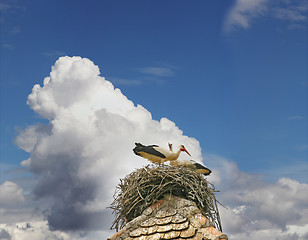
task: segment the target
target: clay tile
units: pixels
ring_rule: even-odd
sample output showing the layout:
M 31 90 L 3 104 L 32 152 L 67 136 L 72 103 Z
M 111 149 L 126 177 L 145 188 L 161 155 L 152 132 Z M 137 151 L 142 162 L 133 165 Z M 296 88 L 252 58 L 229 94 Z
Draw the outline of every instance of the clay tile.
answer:
M 188 238 L 194 236 L 196 232 L 196 228 L 195 228 L 191 225 L 189 225 L 188 229 L 182 231 L 180 235 L 182 238 Z
M 155 230 L 159 233 L 164 233 L 169 231 L 172 230 L 172 225 L 170 224 L 168 225 L 157 226 L 157 230 Z
M 161 209 L 156 213 L 155 217 L 156 216 L 158 218 L 162 218 L 175 215 L 177 212 L 174 208 L 166 207 L 165 207 Z
M 198 230 L 204 235 L 204 236 L 210 238 L 208 239 L 212 239 L 219 240 L 220 238 L 220 236 L 225 237 L 227 236 L 224 234 L 223 234 L 215 228 L 213 227 L 208 227 L 206 228 L 202 228 Z
M 223 234 L 219 236 L 219 239 L 222 240 L 228 240 L 228 238 L 226 234 Z
M 148 233 L 148 228 L 139 228 L 141 232 L 142 235 L 147 235 Z
M 165 233 L 163 239 L 171 239 L 178 238 L 180 236 L 181 232 L 182 231 L 172 231 Z
M 203 227 L 207 227 L 212 226 L 214 225 L 203 215 L 201 214 L 197 214 L 195 215 L 191 218 L 190 219 L 192 225 L 197 228 Z
M 164 200 L 165 199 L 162 199 L 158 201 L 149 207 L 150 208 L 154 210 L 156 209 L 163 204 Z
M 147 236 L 140 236 L 136 238 L 133 239 L 136 240 L 147 240 Z
M 172 229 L 175 230 L 184 230 L 188 228 L 189 227 L 189 223 L 187 220 L 186 222 L 175 224 L 172 225 Z
M 187 218 L 180 215 L 181 214 L 176 214 L 176 215 L 172 217 L 172 223 L 181 223 L 186 221 L 187 219 Z
M 162 233 L 155 233 L 155 234 L 147 236 L 147 240 L 158 240 L 162 239 L 162 238 L 164 234 Z
M 148 227 L 147 230 L 147 234 L 149 235 L 155 233 L 156 233 L 157 229 L 157 226 L 150 226 L 152 227 Z
M 180 198 L 179 197 L 177 202 L 176 200 L 176 208 L 179 209 L 190 206 L 194 205 L 194 203 L 186 199 Z
M 147 219 L 140 224 L 141 227 L 150 227 L 155 225 L 155 220 L 157 219 L 153 218 L 148 218 L 150 219 Z
M 191 219 L 190 217 L 190 223 L 193 227 L 198 228 L 200 228 L 202 226 L 200 222 L 199 223 L 198 219 L 192 217 Z
M 203 237 L 202 233 L 198 232 L 197 233 L 194 238 L 196 240 L 208 240 L 204 238 Z
M 212 239 L 204 238 L 204 237 L 202 233 L 201 232 L 197 232 L 194 236 L 189 238 L 191 240 L 210 240 Z
M 192 216 L 198 213 L 200 213 L 200 210 L 195 206 L 190 206 L 180 209 L 180 213 L 185 216 Z
M 151 215 L 151 214 L 153 211 L 154 210 L 150 207 L 149 207 L 143 211 L 143 214 L 147 216 Z
M 141 236 L 142 232 L 141 229 L 138 228 L 134 230 L 129 233 L 130 236 L 133 237 L 137 237 Z
M 165 225 L 171 222 L 172 220 L 172 216 L 167 217 L 158 219 L 156 219 L 156 224 L 159 225 Z
M 219 236 L 223 234 L 218 230 L 215 228 L 211 226 L 212 227 L 207 227 L 206 230 L 207 228 L 208 232 L 212 233 L 210 234 L 214 236 Z

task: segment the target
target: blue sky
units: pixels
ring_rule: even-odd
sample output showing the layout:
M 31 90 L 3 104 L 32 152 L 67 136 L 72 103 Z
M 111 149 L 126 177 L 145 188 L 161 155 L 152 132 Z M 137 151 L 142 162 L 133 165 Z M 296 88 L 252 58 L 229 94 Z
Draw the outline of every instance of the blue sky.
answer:
M 307 116 L 308 106 L 307 1 L 294 0 L 218 1 L 136 1 L 75 1 L 35 1 L 1 0 L 0 4 L 1 20 L 1 60 L 0 64 L 1 90 L 1 160 L 2 182 L 16 180 L 21 161 L 28 159 L 30 154 L 19 148 L 15 142 L 16 137 L 28 127 L 40 123 L 48 125 L 48 120 L 41 114 L 30 109 L 26 102 L 34 84 L 43 85 L 43 79 L 49 75 L 52 67 L 60 56 L 79 56 L 92 60 L 100 69 L 101 74 L 135 104 L 140 104 L 150 112 L 155 121 L 165 117 L 174 122 L 185 135 L 198 140 L 202 149 L 203 160 L 210 168 L 220 164 L 212 160 L 214 156 L 232 161 L 245 174 L 261 174 L 266 181 L 273 182 L 284 177 L 303 183 L 308 183 L 308 135 Z M 8 174 L 7 169 L 16 169 Z
M 288 19 L 275 18 L 269 10 L 260 16 L 251 18 L 247 29 L 233 23 L 232 30 L 225 30 L 227 14 L 234 2 L 226 1 L 195 1 L 191 3 L 184 1 L 159 1 L 151 2 L 139 1 L 129 2 L 85 1 L 10 2 L 2 1 L 1 48 L 1 162 L 10 164 L 17 163 L 28 157 L 13 144 L 16 128 L 25 126 L 34 122 L 42 121 L 25 104 L 27 96 L 35 83 L 41 83 L 58 57 L 63 55 L 87 57 L 100 67 L 103 76 L 121 89 L 124 94 L 136 104 L 141 104 L 151 112 L 155 120 L 165 116 L 175 122 L 187 135 L 198 139 L 204 152 L 216 153 L 235 160 L 241 169 L 251 172 L 263 172 L 269 168 L 274 170 L 280 166 L 299 164 L 307 159 L 307 31 L 305 22 Z M 140 71 L 147 68 L 153 72 Z M 167 72 L 160 73 L 161 68 Z

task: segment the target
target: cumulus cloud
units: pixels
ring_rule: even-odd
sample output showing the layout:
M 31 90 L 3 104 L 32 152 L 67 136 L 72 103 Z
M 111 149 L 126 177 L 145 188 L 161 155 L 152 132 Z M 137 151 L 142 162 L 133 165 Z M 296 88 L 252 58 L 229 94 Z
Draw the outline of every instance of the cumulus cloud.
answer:
M 87 240 L 106 239 L 111 235 L 110 232 L 104 231 L 94 231 L 90 232 L 80 231 L 66 231 L 66 232 L 55 230 L 57 231 L 50 231 L 47 221 L 34 221 L 28 222 L 26 221 L 22 222 L 18 222 L 14 225 L 4 224 L 0 224 L 0 239 L 3 240 L 43 240 L 41 239 L 50 240 Z
M 186 136 L 173 122 L 165 118 L 158 121 L 152 119 L 151 113 L 140 105 L 136 105 L 125 96 L 108 81 L 100 75 L 99 68 L 89 59 L 78 57 L 61 57 L 52 68 L 50 75 L 44 79 L 42 87 L 38 84 L 34 86 L 27 102 L 36 113 L 49 120 L 49 125 L 37 124 L 21 131 L 16 141 L 19 147 L 30 153 L 30 158 L 22 164 L 29 165 L 30 170 L 39 176 L 39 181 L 33 192 L 37 198 L 47 198 L 53 200 L 48 217 L 49 226 L 53 229 L 109 229 L 112 219 L 106 208 L 111 203 L 116 184 L 128 173 L 141 166 L 147 164 L 146 160 L 134 155 L 132 149 L 136 141 L 146 144 L 158 144 L 164 146 L 169 141 L 175 145 L 184 144 L 196 161 L 202 161 L 201 149 L 197 140 Z
M 250 174 L 240 171 L 235 163 L 213 155 L 208 157 L 209 164 L 216 164 L 213 172 L 220 177 L 213 175 L 216 186 L 222 192 L 218 194 L 218 198 L 227 208 L 220 208 L 224 230 L 232 239 L 251 239 L 255 240 L 260 239 L 266 239 L 270 237 L 275 236 L 280 239 L 307 239 L 303 236 L 308 233 L 307 225 L 308 219 L 308 211 L 307 200 L 308 184 L 299 182 L 288 178 L 280 178 L 278 181 L 270 183 L 263 180 L 262 176 L 255 174 Z
M 11 236 L 5 229 L 1 229 L 0 232 L 0 239 L 5 240 L 11 240 Z
M 49 230 L 48 225 L 46 221 L 38 221 L 36 222 L 19 222 L 15 225 L 0 224 L 0 230 L 2 227 L 2 231 L 0 233 L 0 239 L 7 240 L 12 240 L 10 239 L 19 240 L 40 240 L 44 239 L 53 240 L 60 240 L 77 239 L 75 240 L 83 239 L 76 236 L 71 235 L 73 234 L 57 231 L 53 231 L 53 232 Z
M 24 197 L 22 191 L 23 191 L 22 188 L 15 183 L 10 181 L 5 181 L 4 183 L 0 185 L 0 206 L 9 207 L 11 207 L 22 204 L 24 201 Z
M 125 96 L 108 81 L 100 76 L 99 68 L 88 59 L 79 57 L 61 57 L 52 68 L 50 75 L 44 79 L 43 85 L 34 85 L 27 102 L 34 111 L 50 121 L 47 125 L 37 124 L 20 131 L 16 141 L 19 147 L 30 153 L 30 157 L 21 163 L 37 176 L 37 184 L 33 191 L 37 200 L 44 200 L 44 206 L 34 211 L 39 212 L 33 217 L 29 217 L 32 222 L 26 221 L 26 216 L 30 216 L 31 209 L 11 211 L 0 209 L 0 218 L 4 216 L 11 221 L 0 225 L 0 233 L 15 240 L 32 239 L 94 239 L 103 239 L 113 234 L 109 230 L 113 217 L 110 211 L 106 209 L 111 203 L 116 184 L 127 174 L 148 162 L 132 153 L 132 149 L 137 141 L 146 144 L 156 144 L 167 147 L 167 141 L 177 145 L 184 144 L 191 154 L 194 160 L 202 161 L 201 147 L 196 139 L 185 136 L 175 123 L 165 118 L 158 121 L 152 119 L 151 113 L 140 105 L 136 105 Z M 261 175 L 251 174 L 240 171 L 234 162 L 214 155 L 206 155 L 206 163 L 213 171 L 209 178 L 221 192 L 216 196 L 229 209 L 221 208 L 222 221 L 225 232 L 233 239 L 265 239 L 275 236 L 280 239 L 307 239 L 307 234 L 308 210 L 305 195 L 308 189 L 308 185 L 288 178 L 282 178 L 275 182 L 265 182 Z M 15 199 L 22 199 L 22 189 L 15 184 L 10 183 L 15 193 Z M 23 216 L 24 222 L 16 225 L 16 216 Z M 6 182 L 4 189 L 9 189 Z M 8 203 L 8 198 L 2 201 Z

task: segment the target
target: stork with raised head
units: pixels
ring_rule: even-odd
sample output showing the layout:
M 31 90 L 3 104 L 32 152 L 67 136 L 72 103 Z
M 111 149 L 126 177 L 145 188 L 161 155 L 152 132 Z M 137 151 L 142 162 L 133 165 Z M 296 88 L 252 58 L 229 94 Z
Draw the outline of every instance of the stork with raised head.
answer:
M 189 152 L 188 152 L 184 146 L 185 145 L 180 145 L 178 150 L 177 152 L 167 151 L 169 150 L 163 148 L 156 145 L 152 145 L 146 146 L 140 143 L 135 143 L 136 146 L 133 150 L 135 154 L 140 156 L 154 163 L 158 163 L 159 164 L 169 161 L 171 162 L 177 160 L 181 152 L 183 151 L 187 153 L 190 156 Z
M 181 166 L 187 167 L 192 169 L 196 172 L 200 174 L 206 175 L 210 175 L 211 172 L 212 171 L 203 165 L 193 160 L 176 160 L 174 161 L 170 161 L 170 165 L 173 166 L 178 166 L 183 167 Z M 172 144 L 168 143 L 169 149 L 171 152 L 173 151 L 172 146 Z

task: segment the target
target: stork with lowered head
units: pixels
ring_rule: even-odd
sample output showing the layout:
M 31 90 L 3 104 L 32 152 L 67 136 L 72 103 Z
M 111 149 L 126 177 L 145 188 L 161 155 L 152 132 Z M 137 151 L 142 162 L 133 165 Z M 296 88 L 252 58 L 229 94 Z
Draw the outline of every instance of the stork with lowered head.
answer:
M 174 161 L 170 161 L 170 165 L 172 166 L 176 166 L 183 167 L 181 166 L 187 167 L 192 169 L 196 172 L 200 174 L 206 175 L 205 176 L 210 174 L 211 172 L 212 171 L 203 165 L 193 160 L 176 160 Z M 169 151 L 173 151 L 171 143 L 168 143 L 169 149 Z

